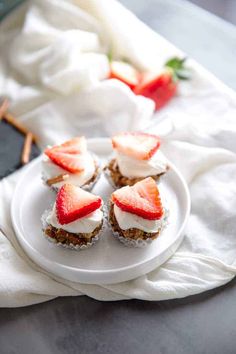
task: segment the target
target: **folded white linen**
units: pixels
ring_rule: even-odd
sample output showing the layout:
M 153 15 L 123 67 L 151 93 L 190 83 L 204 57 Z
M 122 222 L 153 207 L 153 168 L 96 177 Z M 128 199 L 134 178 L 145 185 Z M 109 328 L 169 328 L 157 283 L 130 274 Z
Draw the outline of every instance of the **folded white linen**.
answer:
M 72 296 L 85 294 L 100 300 L 116 300 L 134 298 L 150 300 L 162 300 L 192 295 L 225 284 L 236 275 L 236 240 L 235 236 L 236 184 L 233 177 L 236 171 L 236 131 L 235 124 L 236 104 L 235 95 L 194 62 L 189 62 L 194 71 L 194 79 L 182 86 L 179 95 L 164 109 L 157 114 L 151 130 L 162 135 L 164 152 L 180 169 L 189 186 L 192 200 L 192 209 L 184 240 L 177 252 L 163 265 L 150 273 L 131 281 L 113 285 L 90 285 L 68 282 L 48 274 L 29 260 L 17 242 L 10 219 L 10 205 L 15 186 L 23 171 L 19 171 L 0 182 L 0 226 L 4 234 L 0 232 L 0 306 L 23 306 L 49 300 L 57 296 Z M 146 125 L 153 111 L 153 103 L 149 100 L 135 95 L 123 84 L 115 80 L 99 81 L 106 76 L 107 60 L 104 54 L 109 48 L 116 57 L 125 57 L 141 68 L 160 66 L 167 57 L 177 54 L 178 50 L 148 28 L 118 3 L 112 0 L 73 0 L 33 0 L 20 8 L 1 24 L 0 49 L 4 54 L 0 67 L 0 91 L 11 98 L 13 110 L 27 126 L 39 135 L 41 146 L 63 140 L 79 131 L 88 132 L 93 128 L 93 135 L 113 132 L 118 130 L 139 129 Z
M 103 135 L 111 134 L 116 131 L 127 130 L 133 129 L 138 130 L 148 123 L 154 108 L 154 103 L 150 100 L 145 99 L 145 97 L 134 95 L 130 89 L 124 84 L 115 79 L 98 82 L 96 85 L 65 97 L 66 96 L 60 96 L 45 103 L 25 114 L 20 117 L 23 123 L 33 132 L 38 135 L 40 139 L 39 144 L 43 147 L 48 144 L 52 144 L 66 139 L 67 137 L 84 133 L 85 135 L 89 130 L 89 135 L 93 136 L 98 134 Z
M 65 115 L 71 106 L 77 117 L 70 118 L 71 130 L 80 123 L 84 124 L 86 114 L 86 124 L 93 124 L 95 120 L 108 133 L 117 130 L 119 126 L 123 129 L 122 122 L 126 122 L 125 127 L 132 127 L 137 130 L 144 126 L 153 114 L 154 106 L 153 102 L 147 98 L 135 96 L 128 87 L 118 80 L 105 80 L 109 75 L 109 63 L 107 54 L 111 51 L 110 40 L 102 23 L 86 10 L 82 9 L 72 1 L 65 1 L 45 0 L 41 1 L 33 0 L 11 15 L 1 26 L 0 44 L 1 52 L 5 53 L 1 67 L 0 84 L 0 91 L 12 99 L 12 109 L 22 121 L 28 120 L 32 121 L 41 109 L 40 116 L 43 121 L 51 119 L 54 126 L 55 120 L 59 121 L 68 119 Z M 107 119 L 113 119 L 113 115 L 117 119 L 121 119 L 121 124 L 107 125 Z M 59 111 L 63 105 L 63 116 Z

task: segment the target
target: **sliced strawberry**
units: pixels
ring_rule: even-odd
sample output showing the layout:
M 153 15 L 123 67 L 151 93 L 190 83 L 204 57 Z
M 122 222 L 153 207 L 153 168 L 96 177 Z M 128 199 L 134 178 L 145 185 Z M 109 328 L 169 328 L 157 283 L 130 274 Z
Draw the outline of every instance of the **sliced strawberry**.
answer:
M 145 74 L 141 83 L 134 90 L 135 93 L 152 99 L 155 103 L 155 109 L 157 110 L 164 106 L 176 93 L 177 89 L 177 82 L 173 79 L 171 71 L 165 70 L 160 74 L 156 75 L 148 75 L 149 79 Z
M 50 160 L 60 167 L 67 171 L 71 173 L 79 173 L 85 170 L 86 160 L 87 159 L 86 155 L 82 154 L 75 154 L 63 153 L 55 151 L 56 152 L 52 151 L 46 155 L 50 158 Z
M 151 158 L 160 146 L 160 139 L 158 136 L 140 132 L 136 132 L 132 133 L 125 132 L 117 135 L 112 138 L 112 142 L 113 148 L 118 150 L 120 152 L 138 159 L 141 160 L 147 160 Z
M 156 111 L 161 108 L 173 97 L 174 97 L 177 91 L 178 81 L 181 80 L 186 80 L 190 79 L 191 75 L 189 69 L 185 67 L 185 62 L 186 58 L 173 57 L 166 62 L 162 71 L 157 73 L 153 73 L 151 72 L 142 74 L 139 85 L 136 86 L 133 91 L 138 95 L 142 95 L 151 99 L 155 102 Z
M 72 222 L 91 213 L 101 207 L 102 203 L 102 199 L 101 198 L 83 190 L 80 188 L 70 184 L 64 184 L 60 189 L 57 195 L 56 200 L 56 211 L 58 220 L 60 224 L 64 225 Z
M 116 191 L 112 194 L 112 200 L 118 207 L 124 211 L 137 215 L 145 219 L 152 220 L 156 220 L 161 218 L 163 214 L 163 209 L 158 188 L 154 180 L 150 177 L 136 183 L 133 187 L 127 186 L 122 188 Z
M 85 154 L 87 150 L 86 140 L 85 137 L 77 137 L 60 145 L 50 148 L 46 149 L 44 153 L 49 157 L 52 162 L 66 170 L 72 173 L 79 173 L 84 171 L 86 160 L 86 156 Z
M 87 151 L 87 145 L 86 140 L 84 136 L 80 136 L 82 137 L 76 137 L 60 145 L 57 145 L 52 147 L 45 150 L 45 154 L 48 155 L 48 151 L 49 153 L 52 151 L 56 152 L 60 152 L 72 154 L 78 154 L 83 153 Z
M 120 61 L 112 61 L 110 65 L 110 78 L 114 78 L 119 80 L 123 82 L 129 86 L 132 90 L 139 82 L 140 75 L 138 72 L 134 67 L 127 63 Z

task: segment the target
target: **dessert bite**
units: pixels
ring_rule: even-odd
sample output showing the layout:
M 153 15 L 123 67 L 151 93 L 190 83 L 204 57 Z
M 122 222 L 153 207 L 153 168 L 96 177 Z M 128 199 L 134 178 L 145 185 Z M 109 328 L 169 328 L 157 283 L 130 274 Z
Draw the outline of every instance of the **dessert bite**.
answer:
M 106 177 L 113 186 L 113 187 L 118 188 L 129 185 L 130 186 L 134 185 L 137 182 L 147 177 L 152 177 L 155 181 L 169 169 L 168 164 L 166 159 L 160 150 L 160 140 L 158 136 L 140 132 L 129 133 L 128 131 L 114 136 L 112 139 L 112 144 L 115 155 L 104 169 Z
M 69 183 L 87 190 L 91 190 L 100 175 L 100 171 L 98 161 L 87 149 L 87 143 L 85 137 L 81 136 L 82 137 L 76 137 L 60 145 L 47 148 L 44 152 L 42 163 L 42 179 L 48 186 L 57 191 L 60 187 L 66 183 Z
M 102 231 L 103 221 L 102 200 L 100 197 L 93 194 L 71 184 L 64 184 L 58 192 L 55 203 L 52 210 L 45 212 L 42 217 L 44 235 L 51 241 L 66 247 L 77 249 L 84 249 L 93 245 L 98 240 L 101 229 Z
M 158 237 L 161 231 L 166 224 L 167 216 L 167 212 L 163 207 L 158 188 L 154 179 L 149 177 L 131 186 L 125 186 L 115 191 L 111 196 L 111 200 L 109 214 L 109 222 L 114 235 L 116 237 L 123 243 L 128 246 L 141 247 L 145 246 Z

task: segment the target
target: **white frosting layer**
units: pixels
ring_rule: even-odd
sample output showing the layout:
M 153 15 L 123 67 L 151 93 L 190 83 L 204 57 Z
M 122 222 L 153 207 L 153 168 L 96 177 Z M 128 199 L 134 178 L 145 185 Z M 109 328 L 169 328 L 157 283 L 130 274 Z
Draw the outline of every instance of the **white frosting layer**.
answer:
M 88 152 L 85 161 L 86 161 L 85 170 L 77 174 L 75 173 L 73 174 L 67 171 L 59 166 L 55 164 L 45 155 L 43 156 L 42 165 L 42 172 L 45 179 L 47 180 L 62 174 L 68 174 L 69 176 L 65 181 L 59 182 L 53 185 L 53 187 L 59 188 L 66 183 L 69 183 L 79 187 L 83 186 L 87 182 L 92 178 L 95 172 L 95 165 L 93 156 Z
M 59 229 L 59 228 L 71 233 L 88 233 L 88 234 L 94 231 L 96 227 L 97 227 L 101 224 L 103 217 L 103 213 L 101 209 L 100 208 L 91 213 L 84 217 L 80 218 L 73 222 L 63 225 L 60 224 L 57 218 L 55 204 L 52 210 L 49 214 L 46 220 L 47 223 Z
M 165 157 L 161 151 L 157 149 L 157 152 L 148 160 L 139 160 L 132 157 L 116 151 L 116 157 L 119 169 L 122 175 L 129 178 L 142 177 L 146 177 L 160 174 L 167 171 L 167 161 Z
M 114 205 L 114 213 L 118 224 L 121 229 L 124 230 L 135 228 L 139 229 L 145 232 L 154 233 L 158 231 L 162 226 L 164 217 L 164 214 L 161 219 L 155 220 L 148 220 L 134 214 L 121 210 L 118 206 Z

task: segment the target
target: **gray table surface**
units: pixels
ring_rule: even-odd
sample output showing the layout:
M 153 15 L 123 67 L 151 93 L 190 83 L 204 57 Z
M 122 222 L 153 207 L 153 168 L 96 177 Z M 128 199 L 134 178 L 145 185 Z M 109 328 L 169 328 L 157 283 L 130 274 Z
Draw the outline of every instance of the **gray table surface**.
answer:
M 11 309 L 0 309 L 0 353 L 18 354 L 23 353 L 43 354 L 106 353 L 192 354 L 200 353 L 219 354 L 236 354 L 236 348 L 236 299 L 236 279 L 220 288 L 198 295 L 176 300 L 159 302 L 147 302 L 134 300 L 115 302 L 99 302 L 86 297 L 66 298 L 59 298 L 46 303 L 23 308 Z M 236 32 L 234 27 L 199 9 L 180 0 L 121 0 L 124 4 L 134 11 L 139 17 L 178 46 L 211 70 L 226 83 L 232 87 L 236 88 L 235 54 L 236 50 Z

